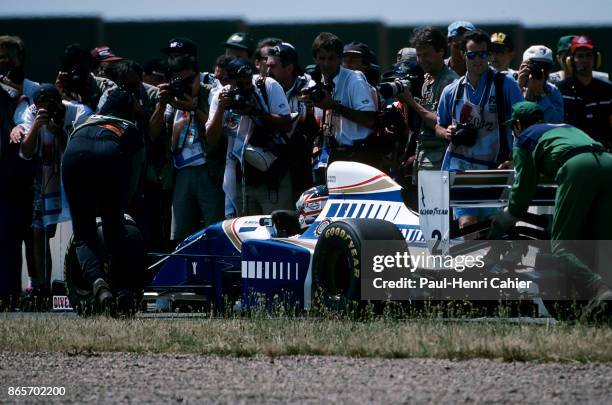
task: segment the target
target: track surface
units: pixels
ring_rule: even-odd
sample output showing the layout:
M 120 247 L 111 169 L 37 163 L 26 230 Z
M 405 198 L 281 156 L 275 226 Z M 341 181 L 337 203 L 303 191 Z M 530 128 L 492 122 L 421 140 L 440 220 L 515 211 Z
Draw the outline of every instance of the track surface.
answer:
M 0 403 L 22 402 L 103 403 L 324 403 L 483 403 L 501 402 L 520 403 L 530 402 L 547 403 L 608 403 L 612 395 L 612 364 L 564 364 L 504 363 L 488 360 L 453 361 L 424 359 L 356 359 L 335 357 L 225 358 L 190 355 L 167 355 L 112 353 L 0 353 Z M 61 397 L 7 397 L 8 386 L 65 386 L 67 395 Z

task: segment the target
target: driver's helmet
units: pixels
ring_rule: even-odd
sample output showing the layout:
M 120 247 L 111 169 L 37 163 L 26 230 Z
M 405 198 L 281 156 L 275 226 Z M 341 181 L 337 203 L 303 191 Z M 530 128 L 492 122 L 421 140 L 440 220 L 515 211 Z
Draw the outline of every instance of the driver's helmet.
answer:
M 299 199 L 296 204 L 296 208 L 299 218 L 299 224 L 302 229 L 306 228 L 312 224 L 318 216 L 324 207 L 328 199 L 328 190 L 326 185 L 319 185 L 306 190 Z

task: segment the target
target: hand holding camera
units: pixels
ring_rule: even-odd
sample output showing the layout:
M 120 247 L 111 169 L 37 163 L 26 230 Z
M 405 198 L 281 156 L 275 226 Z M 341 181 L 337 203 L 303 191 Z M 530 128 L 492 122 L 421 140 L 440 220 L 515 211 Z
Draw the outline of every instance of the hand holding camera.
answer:
M 458 123 L 451 132 L 451 143 L 456 146 L 462 146 L 473 147 L 476 143 L 478 135 L 477 129 L 468 123 Z
M 526 96 L 530 99 L 541 97 L 544 93 L 544 87 L 546 79 L 545 76 L 545 65 L 536 61 L 529 60 L 522 63 L 518 75 L 518 82 L 521 88 L 526 89 Z
M 246 89 L 239 87 L 233 87 L 228 90 L 223 92 L 220 97 L 221 102 L 221 96 L 224 100 L 224 104 L 225 108 L 229 109 L 240 115 L 251 116 L 257 116 L 261 114 L 261 110 L 256 103 L 252 89 Z
M 318 82 L 313 86 L 302 89 L 301 94 L 301 100 L 308 106 L 311 104 L 315 106 L 324 110 L 331 109 L 335 101 L 332 99 L 330 90 L 327 86 L 320 82 Z

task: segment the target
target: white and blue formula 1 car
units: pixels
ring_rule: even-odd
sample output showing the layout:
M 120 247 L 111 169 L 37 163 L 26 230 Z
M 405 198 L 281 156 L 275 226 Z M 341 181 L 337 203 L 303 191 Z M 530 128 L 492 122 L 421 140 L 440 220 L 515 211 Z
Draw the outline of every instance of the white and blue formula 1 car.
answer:
M 509 187 L 512 183 L 512 171 L 466 172 L 462 173 L 426 172 L 420 174 L 419 213 L 411 209 L 404 203 L 401 187 L 387 175 L 369 166 L 353 162 L 333 162 L 328 169 L 327 180 L 328 195 L 306 194 L 301 197 L 302 216 L 286 212 L 278 212 L 265 216 L 251 216 L 225 220 L 193 234 L 178 245 L 174 252 L 162 258 L 149 269 L 156 273 L 151 283 L 145 290 L 144 297 L 148 311 L 164 311 L 198 307 L 221 307 L 225 304 L 238 302 L 241 307 L 250 307 L 263 298 L 288 300 L 297 308 L 309 309 L 313 302 L 314 291 L 320 289 L 324 302 L 331 304 L 360 299 L 360 275 L 362 240 L 405 241 L 411 255 L 421 251 L 445 253 L 462 240 L 450 229 L 452 207 L 502 207 L 506 204 Z M 554 203 L 554 185 L 541 185 L 533 205 L 550 206 Z M 540 227 L 523 227 L 526 235 L 533 238 L 546 237 L 545 224 Z M 483 232 L 483 226 L 465 230 L 477 234 Z

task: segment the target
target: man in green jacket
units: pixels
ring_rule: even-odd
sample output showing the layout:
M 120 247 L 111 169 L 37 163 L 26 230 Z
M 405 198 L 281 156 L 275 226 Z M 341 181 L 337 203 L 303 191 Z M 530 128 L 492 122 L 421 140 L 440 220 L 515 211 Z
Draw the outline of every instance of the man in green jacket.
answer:
M 526 212 L 535 193 L 539 174 L 554 178 L 558 186 L 551 236 L 552 254 L 560 261 L 561 269 L 568 269 L 568 279 L 581 297 L 592 297 L 591 306 L 599 306 L 603 300 L 612 300 L 612 292 L 597 274 L 577 256 L 573 248 L 576 240 L 612 240 L 612 155 L 604 151 L 603 146 L 577 128 L 564 124 L 548 124 L 543 122 L 543 111 L 536 103 L 524 101 L 514 105 L 511 120 L 516 138 L 513 156 L 516 171 L 507 209 L 494 217 L 490 236 L 494 238 L 502 235 Z

